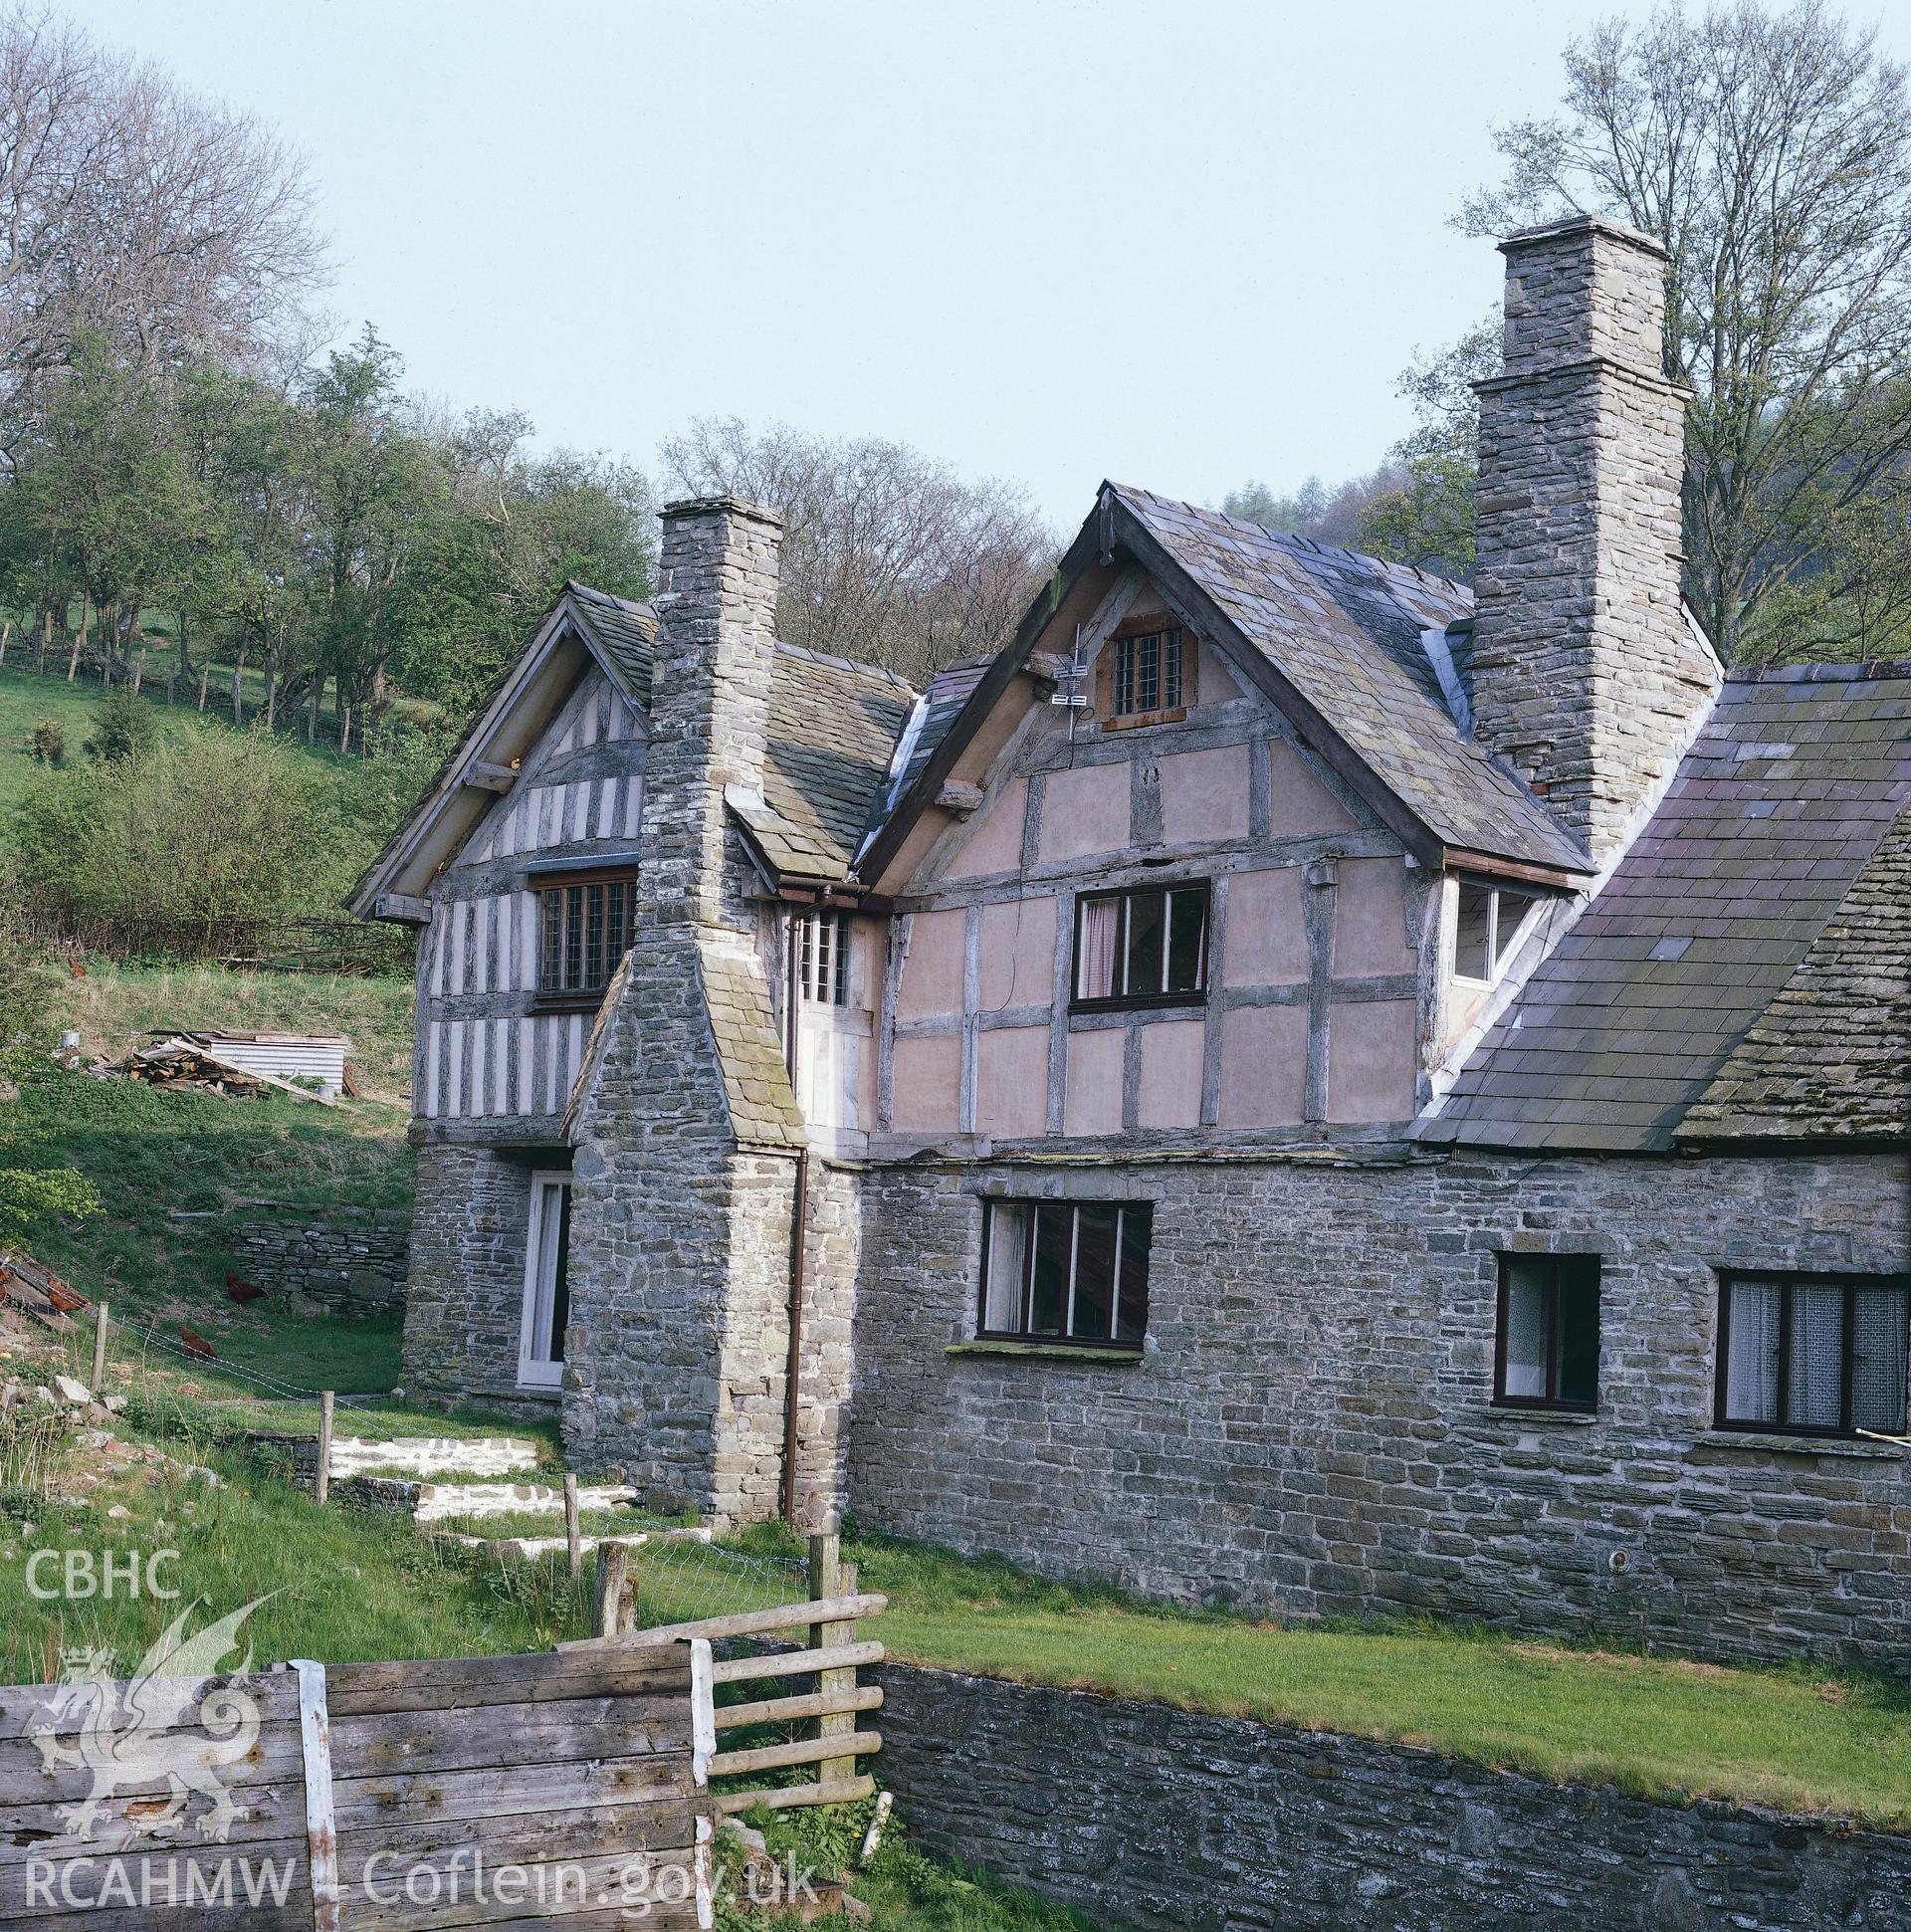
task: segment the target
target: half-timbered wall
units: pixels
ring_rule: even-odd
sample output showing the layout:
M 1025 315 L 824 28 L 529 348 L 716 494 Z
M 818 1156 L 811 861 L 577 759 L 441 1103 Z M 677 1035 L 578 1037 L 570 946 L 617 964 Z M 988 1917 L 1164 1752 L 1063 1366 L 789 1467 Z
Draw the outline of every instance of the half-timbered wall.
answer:
M 644 738 L 641 722 L 601 672 L 589 669 L 512 784 L 430 888 L 434 917 L 419 949 L 414 1115 L 423 1138 L 535 1141 L 552 1139 L 575 1080 L 590 1025 L 589 1013 L 538 1011 L 539 937 L 536 886 L 560 878 L 565 865 L 635 863 L 643 798 Z
M 1138 1146 L 1211 1137 L 1310 1138 L 1323 1130 L 1380 1130 L 1410 1118 L 1438 1029 L 1439 893 L 1389 830 L 1204 643 L 1191 655 L 1193 702 L 1181 720 L 1129 730 L 1103 730 L 1092 711 L 1037 704 L 987 768 L 957 775 L 985 786 L 981 808 L 938 841 L 899 904 L 883 1014 L 877 1119 L 882 1143 L 1119 1138 Z M 1086 890 L 1211 882 L 1205 1002 L 1071 1013 L 1077 897 Z M 1098 639 L 1148 613 L 1155 593 L 1133 574 L 1106 597 L 1083 638 L 1093 693 Z

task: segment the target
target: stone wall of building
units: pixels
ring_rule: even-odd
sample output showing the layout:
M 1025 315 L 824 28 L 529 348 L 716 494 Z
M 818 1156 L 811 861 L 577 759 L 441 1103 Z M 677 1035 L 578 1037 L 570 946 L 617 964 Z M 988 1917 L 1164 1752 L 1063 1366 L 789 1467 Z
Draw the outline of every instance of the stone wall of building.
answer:
M 404 1211 L 338 1209 L 318 1219 L 269 1218 L 244 1221 L 232 1230 L 233 1271 L 274 1295 L 300 1294 L 349 1317 L 403 1310 L 409 1263 L 411 1215 Z
M 1819 1159 L 1425 1160 L 1135 1163 L 1069 1171 L 1036 1164 L 895 1169 L 868 1174 L 848 1505 L 864 1523 L 1177 1600 L 1217 1602 L 1299 1616 L 1411 1610 L 1539 1631 L 1604 1632 L 1717 1657 L 1822 1655 L 1911 1670 L 1911 1457 L 1889 1444 L 1720 1432 L 1712 1428 L 1720 1272 L 1734 1269 L 1904 1270 L 1911 1249 L 1902 1159 L 1855 1154 Z M 993 1352 L 972 1342 L 984 1193 L 1154 1201 L 1148 1344 L 1140 1360 Z M 1597 1253 L 1601 1315 L 1599 1406 L 1590 1417 L 1492 1405 L 1498 1251 Z
M 548 1414 L 557 1396 L 519 1389 L 518 1381 L 532 1168 L 559 1162 L 472 1145 L 435 1143 L 419 1147 L 407 1301 L 403 1372 L 406 1391 L 420 1399 L 450 1404 L 475 1401 L 513 1413 Z
M 892 1664 L 883 1668 L 883 1778 L 905 1806 L 912 1841 L 1071 1903 L 1106 1923 L 1188 1932 L 1528 1932 L 1535 1926 L 1573 1927 L 1575 1932 L 1722 1932 L 1756 1926 L 1763 1932 L 1903 1932 L 1911 1890 L 1911 1836 L 1847 1830 L 1836 1824 L 1704 1803 L 1684 1808 L 1623 1796 L 1611 1788 L 1559 1787 L 1400 1746 Z

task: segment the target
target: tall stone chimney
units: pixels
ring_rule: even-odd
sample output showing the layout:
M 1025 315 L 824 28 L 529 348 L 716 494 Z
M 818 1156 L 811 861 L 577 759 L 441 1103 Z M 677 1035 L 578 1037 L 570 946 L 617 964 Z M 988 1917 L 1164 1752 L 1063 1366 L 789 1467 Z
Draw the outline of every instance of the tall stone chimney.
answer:
M 641 904 L 659 917 L 699 919 L 717 925 L 735 924 L 739 909 L 723 892 L 727 830 L 725 790 L 734 787 L 760 802 L 764 778 L 782 519 L 770 509 L 728 496 L 671 503 L 664 510 L 647 754 Z
M 1472 705 L 1476 739 L 1515 767 L 1586 842 L 1598 866 L 1615 854 L 1641 804 L 1670 769 L 1718 685 L 1718 664 L 1686 620 L 1680 597 L 1684 391 L 1661 372 L 1666 253 L 1652 238 L 1592 216 L 1577 216 L 1508 237 L 1503 374 L 1476 384 L 1481 410 Z
M 652 1504 L 728 1525 L 774 1513 L 780 1481 L 794 1174 L 803 1131 L 782 1058 L 757 932 L 749 860 L 726 807 L 726 791 L 761 799 L 766 754 L 781 521 L 773 512 L 727 497 L 673 504 L 665 510 L 636 892 L 630 949 L 597 1024 L 572 1119 L 571 1312 L 563 1399 L 564 1444 L 576 1467 L 619 1470 Z

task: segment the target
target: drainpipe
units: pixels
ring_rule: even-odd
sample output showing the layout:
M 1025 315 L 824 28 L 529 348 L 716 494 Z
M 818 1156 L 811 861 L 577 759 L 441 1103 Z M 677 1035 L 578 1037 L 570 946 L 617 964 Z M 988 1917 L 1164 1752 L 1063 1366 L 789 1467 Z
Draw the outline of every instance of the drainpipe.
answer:
M 787 1347 L 781 1496 L 782 1516 L 793 1528 L 798 1520 L 797 1476 L 800 1370 L 806 1258 L 806 1202 L 809 1156 L 806 1134 L 797 1151 L 793 1186 L 787 1317 Z M 797 1090 L 801 989 L 797 922 L 800 915 L 794 909 L 785 917 L 786 983 L 785 1006 L 786 1062 L 793 1096 Z

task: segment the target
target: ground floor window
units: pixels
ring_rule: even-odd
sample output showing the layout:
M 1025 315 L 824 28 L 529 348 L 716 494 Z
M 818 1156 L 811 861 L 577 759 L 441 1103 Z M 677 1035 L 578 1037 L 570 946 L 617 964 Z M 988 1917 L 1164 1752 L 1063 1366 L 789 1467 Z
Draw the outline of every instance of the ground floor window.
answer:
M 557 1388 L 561 1383 L 568 1304 L 567 1273 L 570 1212 L 570 1182 L 565 1175 L 533 1175 L 518 1381 L 525 1387 Z
M 1500 1258 L 1495 1402 L 1516 1406 L 1591 1410 L 1596 1408 L 1599 1347 L 1598 1264 L 1597 1256 L 1503 1254 Z
M 1146 1202 L 990 1201 L 985 1208 L 984 1251 L 978 1334 L 988 1338 L 1140 1348 L 1146 1328 L 1153 1205 Z
M 1899 1277 L 1768 1276 L 1729 1277 L 1722 1282 L 1717 1422 L 1722 1427 L 1851 1436 L 1866 1431 L 1889 1435 L 1904 1433 L 1907 1413 L 1907 1356 L 1911 1349 L 1911 1284 Z

